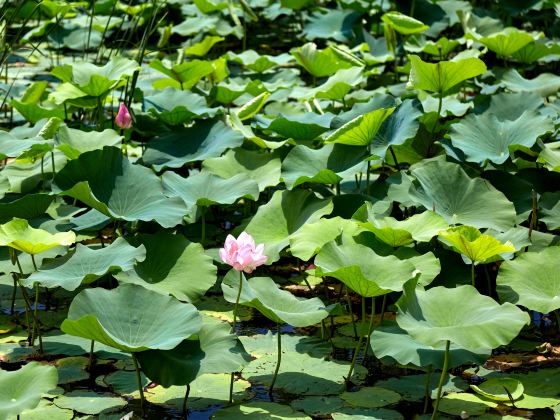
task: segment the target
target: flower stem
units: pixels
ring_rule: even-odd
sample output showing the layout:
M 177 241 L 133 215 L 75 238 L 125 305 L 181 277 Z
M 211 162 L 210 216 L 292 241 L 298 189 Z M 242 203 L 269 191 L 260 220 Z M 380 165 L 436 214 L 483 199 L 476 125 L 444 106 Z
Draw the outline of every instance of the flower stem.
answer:
M 431 419 L 434 420 L 437 418 L 438 414 L 439 405 L 441 397 L 442 391 L 443 386 L 447 372 L 449 359 L 449 354 L 450 342 L 451 341 L 447 340 L 444 355 L 444 363 L 442 369 L 442 371 L 439 382 L 436 400 L 433 413 Z
M 235 304 L 233 311 L 233 319 L 232 326 L 230 332 L 232 333 L 236 333 L 236 327 L 237 315 L 240 297 L 242 291 L 243 273 L 242 271 L 239 271 L 239 284 L 238 291 Z M 233 393 L 234 377 L 235 373 L 233 372 L 231 373 L 230 382 L 229 403 L 231 404 L 233 401 Z
M 477 287 L 475 285 L 475 275 L 474 262 L 472 262 L 471 265 L 471 283 L 473 287 Z
M 145 403 L 143 389 L 140 370 L 136 356 L 135 356 L 133 352 L 132 357 L 133 361 L 136 372 L 138 388 L 140 395 L 140 401 L 141 413 L 143 417 L 145 413 Z
M 276 366 L 270 387 L 268 393 L 272 401 L 272 394 L 273 390 L 277 377 L 281 363 L 282 350 L 281 349 L 281 327 L 280 323 L 277 323 L 277 362 Z

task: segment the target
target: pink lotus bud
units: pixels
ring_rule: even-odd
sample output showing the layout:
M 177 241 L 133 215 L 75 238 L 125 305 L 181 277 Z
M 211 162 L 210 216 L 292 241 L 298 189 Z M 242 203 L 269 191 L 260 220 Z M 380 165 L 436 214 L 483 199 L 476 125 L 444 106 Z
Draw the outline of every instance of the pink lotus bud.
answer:
M 232 235 L 228 235 L 225 242 L 224 247 L 219 250 L 219 254 L 223 262 L 232 266 L 235 270 L 250 273 L 257 267 L 265 263 L 268 257 L 263 255 L 264 249 L 264 244 L 260 244 L 256 246 L 255 242 L 251 235 L 243 231 L 236 240 Z
M 132 125 L 132 117 L 128 109 L 124 103 L 120 103 L 119 110 L 115 119 L 115 122 L 118 127 L 122 129 L 126 129 L 131 127 Z

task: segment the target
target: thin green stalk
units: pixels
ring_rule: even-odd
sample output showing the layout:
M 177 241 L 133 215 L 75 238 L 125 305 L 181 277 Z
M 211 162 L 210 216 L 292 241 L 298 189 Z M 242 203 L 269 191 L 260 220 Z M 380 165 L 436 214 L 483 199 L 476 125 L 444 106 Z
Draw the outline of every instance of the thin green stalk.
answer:
M 38 312 L 39 294 L 39 283 L 35 282 L 35 293 L 34 316 L 34 326 L 32 336 L 32 345 L 34 345 L 35 332 L 37 334 L 39 341 L 39 351 L 41 355 L 43 352 L 42 333 L 41 335 L 39 320 Z M 35 271 L 38 271 L 37 265 L 33 254 L 30 254 L 33 265 Z
M 233 312 L 233 319 L 232 326 L 230 332 L 235 334 L 236 330 L 237 315 L 240 297 L 242 291 L 243 277 L 243 272 L 239 270 L 239 286 L 235 304 Z M 234 377 L 235 373 L 231 372 L 230 382 L 229 403 L 231 404 L 233 401 L 233 393 Z
M 347 384 L 350 382 L 355 365 L 357 360 L 357 356 L 360 350 L 364 335 L 360 334 L 357 345 L 356 346 L 351 363 L 348 374 L 345 380 L 345 384 Z
M 277 323 L 277 362 L 270 387 L 268 393 L 272 401 L 272 396 L 273 390 L 277 377 L 280 368 L 281 362 L 282 351 L 281 348 L 281 327 L 280 323 Z
M 475 275 L 474 262 L 472 262 L 471 265 L 471 283 L 474 288 L 475 286 Z
M 17 295 L 17 279 L 15 273 L 12 273 L 13 281 L 13 290 L 12 294 L 11 307 L 10 314 L 13 315 L 14 315 L 15 311 L 15 303 Z
M 345 290 L 345 294 L 351 319 L 352 325 L 353 326 L 354 338 L 357 339 L 358 337 L 357 327 L 356 324 L 353 311 L 352 309 L 352 305 L 349 294 L 348 293 L 348 289 L 346 286 Z
M 93 24 L 94 16 L 94 11 L 96 0 L 92 0 L 91 5 L 91 9 L 90 13 L 91 13 L 88 30 L 88 34 L 86 42 L 86 44 L 84 47 L 83 57 L 85 61 L 85 59 L 87 54 L 88 49 L 89 50 L 91 34 Z
M 431 398 L 431 378 L 433 369 L 433 365 L 430 365 L 426 374 L 425 391 L 425 397 L 424 401 L 423 414 L 426 414 L 428 409 L 428 404 Z
M 367 336 L 366 345 L 364 351 L 363 363 L 365 363 L 369 348 L 370 347 L 371 335 L 373 331 L 373 326 L 375 315 L 375 297 L 372 297 L 371 304 L 371 311 L 370 320 L 368 328 L 368 332 Z
M 29 313 L 32 313 L 31 308 L 31 303 L 25 287 L 20 283 L 18 278 L 18 283 L 22 292 L 22 296 L 23 296 L 26 308 L 25 312 L 27 328 L 28 332 L 28 341 L 30 346 L 32 346 L 31 335 L 31 329 L 29 319 Z M 18 268 L 20 276 L 20 279 L 24 277 L 24 275 L 19 258 L 15 250 L 11 249 L 13 259 L 12 261 Z
M 141 413 L 143 417 L 145 414 L 145 402 L 142 383 L 140 370 L 136 356 L 132 352 L 132 357 L 134 365 L 136 372 L 138 388 L 140 395 L 140 399 Z
M 436 400 L 433 413 L 431 419 L 433 420 L 437 419 L 440 400 L 441 399 L 442 391 L 443 386 L 447 372 L 449 360 L 449 354 L 450 342 L 448 339 L 446 342 L 446 346 L 444 354 L 444 362 L 439 382 Z
M 91 341 L 89 356 L 87 368 L 87 371 L 91 372 L 91 371 L 93 367 L 94 353 L 94 348 L 95 342 L 96 341 L 92 340 Z
M 190 392 L 190 384 L 187 384 L 186 389 L 185 397 L 184 397 L 182 409 L 183 417 L 186 418 L 187 418 L 188 408 L 188 399 Z

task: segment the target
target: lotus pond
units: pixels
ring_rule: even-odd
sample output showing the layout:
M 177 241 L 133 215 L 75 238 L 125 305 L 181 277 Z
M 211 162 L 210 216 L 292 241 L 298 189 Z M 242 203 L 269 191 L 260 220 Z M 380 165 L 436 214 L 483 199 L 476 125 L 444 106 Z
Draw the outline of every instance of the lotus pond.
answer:
M 11 0 L 0 4 L 0 419 L 337 419 L 560 419 L 560 3 L 556 0 L 501 1 L 423 0 L 148 0 Z

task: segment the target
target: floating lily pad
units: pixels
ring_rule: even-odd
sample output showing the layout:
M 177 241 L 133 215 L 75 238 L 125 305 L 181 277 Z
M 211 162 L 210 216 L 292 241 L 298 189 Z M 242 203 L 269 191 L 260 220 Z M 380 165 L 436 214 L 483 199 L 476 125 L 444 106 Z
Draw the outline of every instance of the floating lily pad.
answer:
M 399 412 L 382 408 L 380 409 L 372 409 L 350 408 L 345 408 L 343 409 L 331 414 L 333 419 L 334 420 L 403 420 L 403 416 Z
M 271 402 L 253 402 L 248 404 L 238 405 L 221 409 L 215 412 L 213 416 L 214 419 L 233 420 L 243 417 L 247 417 L 254 420 L 277 419 L 287 419 L 308 420 L 312 418 L 300 412 L 295 411 L 289 406 Z
M 488 399 L 496 401 L 513 401 L 517 400 L 523 396 L 524 388 L 522 383 L 516 379 L 505 377 L 493 378 L 486 381 L 479 385 L 471 385 L 471 388 L 478 394 Z
M 57 360 L 56 365 L 58 373 L 58 384 L 62 385 L 87 379 L 89 378 L 89 373 L 85 371 L 88 363 L 88 358 L 80 356 L 75 357 L 68 357 Z
M 376 386 L 374 387 L 365 387 L 355 392 L 343 392 L 340 397 L 353 407 L 372 408 L 378 408 L 397 403 L 402 398 L 399 394 L 393 391 Z
M 115 411 L 127 405 L 127 401 L 107 393 L 99 393 L 91 391 L 77 390 L 67 393 L 55 399 L 54 404 L 60 408 L 73 410 L 80 413 L 94 415 L 106 411 Z

